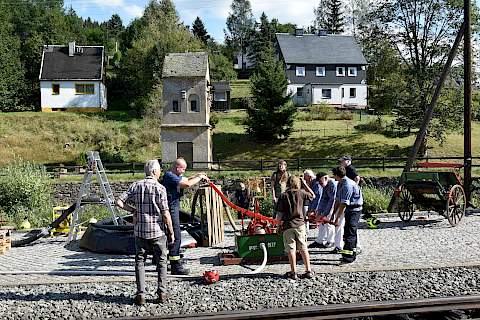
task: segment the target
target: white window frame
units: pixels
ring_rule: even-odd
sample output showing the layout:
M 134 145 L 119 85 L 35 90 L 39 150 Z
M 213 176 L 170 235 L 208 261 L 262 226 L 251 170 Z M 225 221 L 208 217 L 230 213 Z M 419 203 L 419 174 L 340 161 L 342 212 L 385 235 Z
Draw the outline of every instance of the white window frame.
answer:
M 319 77 L 325 77 L 325 73 L 326 71 L 324 66 L 322 67 L 317 66 L 316 69 L 316 76 Z
M 303 77 L 305 77 L 305 66 L 296 66 L 296 76 Z M 300 72 L 301 71 L 303 72 Z
M 357 67 L 348 67 L 348 75 L 349 77 L 353 77 L 357 76 Z M 352 73 L 350 72 L 353 71 Z
M 349 98 L 356 98 L 356 88 L 349 88 Z M 354 93 L 354 95 L 352 95 L 352 94 L 352 89 Z
M 345 67 L 336 67 L 336 76 L 339 77 L 344 77 L 345 75 Z M 339 70 L 342 70 L 342 73 L 339 72 Z
M 332 89 L 330 88 L 322 88 L 322 99 L 326 99 L 327 100 L 332 98 Z M 324 91 L 325 91 L 328 90 L 330 91 L 330 93 L 329 97 L 327 97 L 324 95 Z

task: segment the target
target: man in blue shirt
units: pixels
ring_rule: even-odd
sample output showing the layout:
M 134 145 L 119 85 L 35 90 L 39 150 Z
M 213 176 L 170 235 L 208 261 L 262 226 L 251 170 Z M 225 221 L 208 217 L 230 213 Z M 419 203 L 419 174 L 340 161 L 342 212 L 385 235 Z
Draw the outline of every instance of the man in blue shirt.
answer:
M 322 172 L 317 174 L 316 178 L 322 191 L 319 193 L 321 197 L 316 210 L 316 217 L 325 216 L 330 220 L 332 216 L 337 188 L 337 182 L 333 179 L 329 177 L 327 173 Z M 318 235 L 316 240 L 309 245 L 309 248 L 327 248 L 333 246 L 334 241 L 336 246 L 336 247 L 341 249 L 340 239 L 337 239 L 335 232 L 335 228 L 333 225 L 326 223 L 321 223 L 318 227 Z
M 362 212 L 363 198 L 361 190 L 357 183 L 347 177 L 345 168 L 341 166 L 332 169 L 336 182 L 338 182 L 336 198 L 334 210 L 335 214 L 335 224 L 338 224 L 343 216 L 345 221 L 344 232 L 344 243 L 343 250 L 341 250 L 342 258 L 342 263 L 350 263 L 355 261 L 356 257 L 357 235 L 358 223 Z
M 171 266 L 171 273 L 174 275 L 187 275 L 190 271 L 184 267 L 180 260 L 181 231 L 180 228 L 180 200 L 183 195 L 183 190 L 196 184 L 203 180 L 209 181 L 208 177 L 203 173 L 200 173 L 188 178 L 182 176 L 185 172 L 187 168 L 187 163 L 183 158 L 178 157 L 170 170 L 165 173 L 161 182 L 167 192 L 167 199 L 173 226 L 174 238 L 175 238 L 173 244 L 169 245 L 169 258 Z

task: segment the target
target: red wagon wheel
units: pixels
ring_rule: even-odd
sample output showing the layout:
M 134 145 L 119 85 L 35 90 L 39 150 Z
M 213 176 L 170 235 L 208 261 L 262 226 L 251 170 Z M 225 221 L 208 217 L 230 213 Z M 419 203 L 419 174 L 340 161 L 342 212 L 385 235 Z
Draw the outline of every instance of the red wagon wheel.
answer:
M 401 186 L 401 190 L 399 195 L 398 198 L 398 214 L 401 220 L 407 222 L 411 220 L 412 219 L 415 208 L 413 196 L 411 192 L 404 186 Z
M 458 185 L 455 185 L 450 189 L 446 207 L 446 216 L 449 222 L 452 226 L 456 226 L 464 216 L 466 204 L 466 198 L 464 190 L 462 186 Z

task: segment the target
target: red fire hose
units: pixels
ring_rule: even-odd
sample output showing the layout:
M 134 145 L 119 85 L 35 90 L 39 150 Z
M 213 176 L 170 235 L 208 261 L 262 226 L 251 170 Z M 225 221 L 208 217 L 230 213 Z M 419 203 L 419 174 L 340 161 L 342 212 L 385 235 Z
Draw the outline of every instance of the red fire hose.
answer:
M 260 213 L 253 212 L 249 210 L 240 207 L 231 202 L 212 182 L 209 182 L 210 187 L 214 190 L 229 207 L 246 215 L 253 219 L 256 219 L 261 221 L 270 223 L 274 225 L 278 224 L 277 223 L 275 219 L 261 215 Z

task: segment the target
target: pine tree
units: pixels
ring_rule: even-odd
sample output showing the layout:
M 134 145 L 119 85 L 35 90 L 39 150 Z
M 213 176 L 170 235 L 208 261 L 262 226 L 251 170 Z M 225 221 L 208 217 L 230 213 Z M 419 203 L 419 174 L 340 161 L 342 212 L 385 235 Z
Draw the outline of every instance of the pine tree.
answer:
M 192 26 L 192 31 L 193 35 L 200 39 L 206 46 L 211 38 L 209 34 L 208 36 L 208 33 L 204 25 L 202 20 L 197 16 Z
M 319 29 L 324 29 L 333 34 L 340 34 L 344 32 L 344 24 L 345 26 L 344 15 L 341 0 L 320 0 L 318 6 L 314 8 L 315 20 L 315 27 Z
M 263 12 L 260 18 L 260 23 L 256 25 L 256 29 L 253 34 L 251 43 L 249 47 L 249 59 L 251 59 L 254 65 L 258 64 L 260 61 L 262 53 L 266 51 L 271 46 L 272 46 L 275 40 L 275 32 L 272 25 L 269 21 L 265 13 Z
M 335 34 L 340 34 L 344 32 L 344 27 L 345 23 L 343 15 L 342 4 L 340 0 L 328 0 L 327 7 L 326 28 L 330 33 Z
M 293 129 L 293 123 L 296 111 L 296 107 L 291 103 L 291 96 L 286 94 L 288 82 L 283 64 L 279 61 L 275 59 L 273 47 L 270 46 L 262 55 L 261 61 L 250 79 L 251 83 L 252 103 L 247 110 L 247 117 L 245 122 L 247 133 L 253 135 L 257 140 L 270 141 L 278 139 L 285 139 L 290 135 Z

